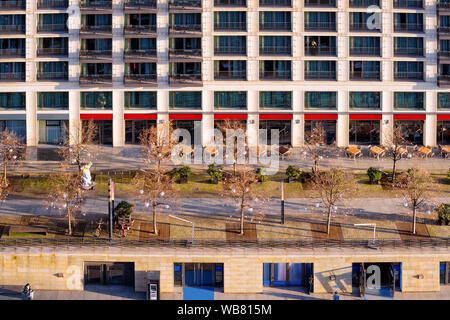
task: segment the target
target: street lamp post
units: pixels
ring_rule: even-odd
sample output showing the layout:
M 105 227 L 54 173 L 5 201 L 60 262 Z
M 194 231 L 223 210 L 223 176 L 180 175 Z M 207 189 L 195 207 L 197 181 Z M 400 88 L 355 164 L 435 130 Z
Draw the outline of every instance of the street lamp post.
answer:
M 285 211 L 284 194 L 284 180 L 282 180 L 281 183 L 281 224 L 284 224 L 285 220 Z

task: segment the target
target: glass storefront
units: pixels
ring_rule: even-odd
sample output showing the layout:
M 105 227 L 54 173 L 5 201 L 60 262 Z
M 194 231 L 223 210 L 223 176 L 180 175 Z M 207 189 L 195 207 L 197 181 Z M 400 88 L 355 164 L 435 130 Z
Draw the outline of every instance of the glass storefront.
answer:
M 172 120 L 173 130 L 180 129 L 184 129 L 188 131 L 190 135 L 190 143 L 189 141 L 185 141 L 182 143 L 193 146 L 195 145 L 195 134 L 194 136 L 195 131 L 197 131 L 197 135 L 198 143 L 196 144 L 201 144 L 201 121 L 197 120 Z M 179 139 L 179 143 L 180 142 L 184 139 L 180 135 Z
M 305 286 L 308 278 L 313 272 L 311 263 L 263 263 L 263 286 Z
M 271 129 L 279 130 L 279 140 L 278 145 L 292 145 L 291 140 L 291 120 L 259 120 L 259 129 L 267 129 L 267 145 L 275 144 L 275 141 L 272 141 Z
M 141 133 L 145 130 L 148 129 L 153 126 L 156 126 L 156 120 L 126 120 L 125 123 L 125 143 L 130 144 L 139 144 L 140 142 L 139 138 Z
M 39 144 L 59 144 L 64 142 L 66 138 L 66 133 L 69 123 L 67 120 L 39 120 Z
M 424 121 L 422 120 L 396 120 L 395 123 L 396 126 L 401 126 L 402 129 L 401 129 L 403 137 L 408 141 L 413 144 L 418 145 L 422 145 L 423 143 L 423 131 Z
M 365 144 L 378 145 L 380 142 L 380 120 L 350 120 L 349 131 L 349 143 L 352 144 L 364 145 Z
M 174 285 L 177 286 L 189 287 L 190 286 L 206 286 L 223 287 L 224 267 L 223 263 L 174 263 Z
M 92 120 L 97 127 L 97 134 L 95 138 L 94 137 L 94 142 L 99 144 L 106 145 L 112 145 L 112 120 Z M 82 124 L 83 127 L 87 126 L 87 125 L 90 120 L 84 120 L 83 119 Z
M 331 144 L 335 142 L 336 140 L 336 120 L 305 120 L 304 130 L 305 138 L 305 142 L 307 139 L 308 135 L 310 135 L 313 128 L 317 125 L 322 124 L 326 133 L 326 142 L 327 144 Z
M 450 145 L 450 120 L 445 121 L 443 120 L 438 120 L 437 123 L 437 143 L 441 145 Z

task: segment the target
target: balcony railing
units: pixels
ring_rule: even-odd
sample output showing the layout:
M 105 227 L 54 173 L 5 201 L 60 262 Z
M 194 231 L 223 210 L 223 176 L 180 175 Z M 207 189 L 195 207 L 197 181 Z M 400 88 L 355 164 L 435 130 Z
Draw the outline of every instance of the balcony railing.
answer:
M 68 31 L 67 25 L 65 24 L 39 24 L 41 25 L 37 25 L 37 31 L 40 32 L 64 32 Z
M 438 77 L 438 81 L 441 82 L 450 82 L 450 75 L 439 75 Z
M 191 49 L 176 49 L 172 48 L 168 50 L 170 55 L 179 56 L 193 56 L 200 57 L 202 54 L 202 50 L 201 48 Z
M 10 73 L 0 73 L 0 81 L 24 81 L 25 79 L 25 72 L 14 72 Z
M 397 80 L 423 80 L 423 72 L 394 72 L 394 79 Z
M 217 80 L 246 80 L 247 76 L 246 70 L 238 70 L 234 71 L 215 71 L 214 74 L 214 79 Z
M 66 72 L 38 72 L 37 75 L 37 80 L 68 80 L 68 73 Z
M 290 55 L 292 51 L 291 46 L 263 46 L 265 47 L 260 47 L 259 50 L 260 55 Z
M 169 8 L 201 8 L 202 6 L 201 0 L 170 0 L 169 3 Z
M 98 33 L 111 33 L 112 31 L 112 26 L 110 25 L 84 25 L 83 27 L 82 25 L 80 30 L 81 32 Z
M 291 31 L 291 22 L 261 22 L 259 26 L 260 31 L 269 30 L 287 31 Z
M 282 70 L 278 71 L 260 71 L 259 75 L 259 79 L 262 80 L 291 80 L 291 71 L 287 70 Z
M 349 6 L 352 8 L 366 8 L 370 6 L 379 6 L 380 2 L 380 0 L 350 0 Z
M 83 9 L 112 9 L 112 0 L 80 0 L 80 8 Z
M 314 6 L 331 7 L 336 7 L 336 0 L 305 0 L 305 6 L 308 7 Z
M 156 49 L 126 49 L 124 52 L 124 56 L 129 58 L 136 57 L 140 58 L 149 57 L 156 57 L 157 52 Z
M 394 55 L 403 56 L 423 56 L 424 51 L 423 48 L 412 48 L 414 47 L 408 48 L 402 48 L 394 47 Z
M 262 7 L 266 6 L 267 7 L 292 7 L 291 0 L 259 0 L 259 6 Z
M 443 57 L 450 57 L 450 51 L 438 51 L 438 56 Z
M 308 80 L 336 80 L 336 72 L 334 71 L 305 71 L 305 79 Z
M 169 75 L 169 82 L 178 83 L 190 83 L 201 82 L 202 80 L 202 75 L 200 74 L 171 74 L 173 75 Z
M 215 47 L 214 50 L 214 54 L 217 55 L 246 55 L 246 47 L 244 46 L 222 46 L 218 47 Z
M 200 32 L 201 30 L 201 24 L 174 24 L 169 26 L 170 32 L 191 32 L 189 31 Z
M 438 8 L 449 9 L 450 7 L 450 1 L 448 0 L 440 0 L 439 2 L 438 0 L 437 6 Z
M 218 6 L 216 7 L 223 6 L 227 6 L 242 7 L 246 7 L 247 5 L 246 0 L 214 0 L 214 6 Z
M 351 22 L 349 26 L 350 31 L 362 31 L 375 32 L 379 32 L 382 30 L 374 28 L 373 29 L 372 25 L 367 24 L 366 22 L 362 23 L 356 22 Z
M 80 50 L 79 55 L 82 58 L 87 58 L 106 57 L 112 57 L 112 50 Z
M 80 75 L 79 80 L 81 84 L 87 84 L 106 83 L 112 83 L 112 74 L 104 74 L 100 75 L 99 74 L 95 75 Z
M 402 32 L 406 31 L 411 32 L 423 32 L 423 25 L 421 24 L 402 23 L 394 23 L 394 31 L 398 31 Z
M 442 26 L 444 27 L 439 27 L 438 30 L 439 33 L 450 33 L 450 26 Z
M 7 48 L 5 49 L 0 49 L 0 57 L 25 57 L 25 48 Z
M 155 74 L 127 74 L 125 75 L 124 76 L 124 81 L 127 82 L 149 82 L 156 83 L 157 81 L 157 75 Z
M 305 30 L 318 31 L 336 31 L 336 24 L 332 22 L 306 22 L 305 25 Z
M 423 1 L 421 0 L 394 0 L 394 8 L 423 8 Z
M 57 55 L 68 55 L 68 48 L 37 48 L 37 54 L 38 56 Z
M 124 32 L 133 33 L 155 33 L 156 31 L 156 24 L 154 25 L 128 25 L 124 26 Z
M 125 0 L 124 3 L 124 8 L 127 9 L 144 9 L 157 8 L 157 4 L 156 0 Z
M 317 46 L 319 47 L 306 46 L 305 49 L 305 55 L 312 56 L 335 56 L 336 54 L 336 47 L 329 47 Z
M 380 72 L 378 71 L 351 71 L 350 74 L 350 79 L 353 80 L 380 80 Z
M 217 31 L 246 31 L 247 23 L 245 22 L 220 22 L 214 24 L 214 30 Z
M 380 56 L 380 47 L 350 47 L 350 55 L 367 56 Z
M 63 9 L 68 7 L 69 1 L 67 0 L 38 0 L 37 4 L 37 8 L 40 9 Z
M 0 32 L 21 33 L 25 32 L 25 25 L 19 24 L 17 25 L 0 25 Z
M 11 9 L 16 10 L 21 9 L 25 9 L 25 0 L 14 0 L 10 1 L 6 0 L 7 1 L 0 1 L 0 10 L 5 9 Z

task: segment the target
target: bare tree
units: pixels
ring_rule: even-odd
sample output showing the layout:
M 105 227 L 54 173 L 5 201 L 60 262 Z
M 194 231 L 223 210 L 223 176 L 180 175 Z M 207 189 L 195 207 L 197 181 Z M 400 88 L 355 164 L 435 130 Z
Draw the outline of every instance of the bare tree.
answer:
M 6 129 L 1 132 L 0 141 L 0 155 L 2 162 L 2 176 L 0 184 L 0 188 L 4 191 L 2 194 L 5 194 L 9 185 L 7 177 L 7 170 L 8 166 L 15 165 L 19 164 L 21 150 L 23 153 L 24 147 L 23 139 L 16 136 L 14 132 L 9 131 Z
M 411 143 L 403 137 L 403 130 L 401 125 L 395 124 L 392 131 L 386 137 L 385 144 L 387 144 L 386 148 L 390 150 L 388 154 L 393 163 L 392 176 L 392 183 L 395 183 L 396 176 L 397 162 L 401 160 L 403 155 L 406 150 L 402 148 Z
M 327 145 L 326 135 L 326 131 L 322 123 L 318 122 L 313 125 L 310 131 L 305 133 L 305 142 L 304 147 L 305 145 L 306 150 L 305 152 L 309 153 L 312 157 L 313 161 L 313 165 L 312 172 L 313 174 L 319 171 L 319 160 L 321 160 L 323 156 L 322 155 L 324 149 Z
M 417 210 L 421 205 L 430 200 L 435 193 L 438 188 L 437 184 L 433 180 L 430 175 L 426 170 L 420 169 L 409 169 L 406 173 L 401 175 L 398 180 L 396 186 L 400 191 L 403 195 L 406 200 L 413 211 L 413 215 L 412 232 L 414 235 L 416 232 L 416 224 Z
M 74 128 L 65 127 L 65 137 L 58 151 L 59 155 L 68 163 L 77 165 L 79 171 L 80 171 L 84 162 L 89 162 L 93 159 L 95 152 L 95 146 L 94 141 L 98 134 L 98 128 L 93 120 L 89 120 L 84 126 L 81 121 L 77 121 Z
M 327 227 L 326 232 L 329 234 L 331 222 L 332 208 L 340 201 L 350 196 L 353 196 L 357 185 L 353 175 L 343 170 L 333 168 L 328 171 L 314 172 L 312 182 L 313 190 L 315 190 L 320 198 L 322 203 L 327 209 Z
M 72 225 L 75 220 L 75 215 L 82 210 L 82 203 L 84 199 L 84 190 L 82 186 L 82 178 L 80 172 L 71 168 L 67 165 L 63 165 L 59 171 L 51 175 L 50 179 L 51 185 L 46 203 L 49 208 L 57 208 L 60 212 L 64 213 L 68 220 L 68 235 L 72 235 L 73 231 Z
M 232 144 L 233 142 L 233 154 L 231 155 L 233 158 L 233 172 L 236 173 L 238 159 L 243 158 L 245 163 L 246 158 L 245 155 L 248 154 L 247 141 L 247 135 L 246 137 L 247 128 L 245 122 L 238 120 L 229 120 L 227 119 L 218 125 L 218 129 L 222 132 L 223 137 L 223 141 L 218 143 L 226 144 L 227 136 L 227 130 L 231 130 L 236 135 L 233 139 Z M 226 150 L 225 158 L 230 157 L 229 151 Z M 239 140 L 243 140 L 243 145 L 241 148 L 239 145 Z M 259 154 L 261 151 L 259 149 Z

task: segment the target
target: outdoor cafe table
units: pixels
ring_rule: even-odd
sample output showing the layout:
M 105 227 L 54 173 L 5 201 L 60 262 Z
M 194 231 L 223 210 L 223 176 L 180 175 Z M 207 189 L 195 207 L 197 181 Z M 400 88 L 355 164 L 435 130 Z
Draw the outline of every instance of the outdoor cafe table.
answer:
M 400 154 L 401 155 L 405 155 L 403 154 L 407 153 L 407 149 L 400 146 L 399 147 L 398 145 L 397 150 Z
M 448 154 L 450 154 L 450 145 L 446 145 L 442 147 L 442 151 L 443 151 Z
M 386 152 L 383 149 L 377 146 L 372 146 L 374 147 L 370 147 L 370 151 L 377 156 L 378 160 L 379 158 L 379 157 L 383 155 Z
M 361 150 L 355 147 L 351 146 L 346 149 L 346 151 L 353 155 L 353 156 L 355 159 L 357 155 L 358 156 L 361 152 Z
M 426 157 L 430 154 L 432 150 L 431 149 L 424 146 L 420 146 L 422 147 L 418 148 L 418 151 L 424 155 Z

